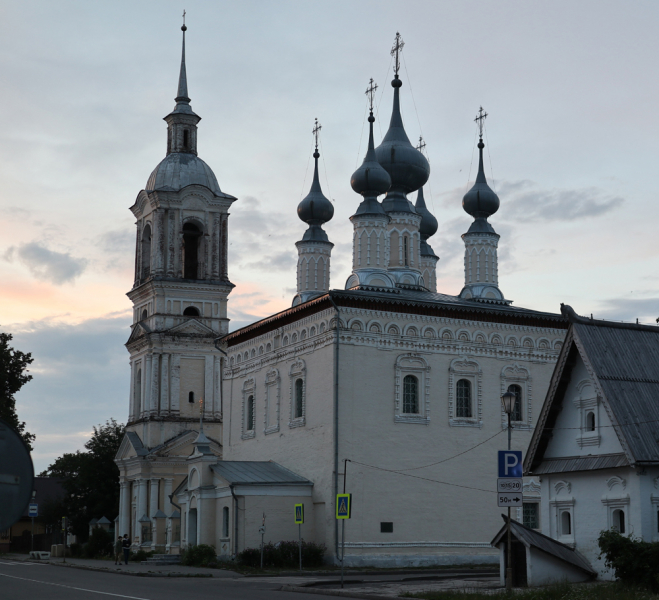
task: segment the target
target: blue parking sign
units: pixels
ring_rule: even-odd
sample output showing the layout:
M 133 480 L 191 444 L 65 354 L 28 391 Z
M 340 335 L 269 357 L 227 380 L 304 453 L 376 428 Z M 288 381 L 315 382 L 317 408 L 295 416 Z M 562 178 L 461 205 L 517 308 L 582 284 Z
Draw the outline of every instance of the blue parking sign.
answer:
M 523 472 L 522 451 L 498 451 L 498 478 L 522 478 Z

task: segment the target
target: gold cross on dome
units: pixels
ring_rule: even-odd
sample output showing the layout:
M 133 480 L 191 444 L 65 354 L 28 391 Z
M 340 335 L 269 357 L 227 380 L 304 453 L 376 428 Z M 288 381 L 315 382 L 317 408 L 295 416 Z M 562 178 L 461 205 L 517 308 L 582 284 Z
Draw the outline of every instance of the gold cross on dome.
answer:
M 424 152 L 426 145 L 425 141 L 423 140 L 422 136 L 419 136 L 419 141 L 416 147 L 417 150 L 421 152 Z
M 314 127 L 312 133 L 314 134 L 315 140 L 315 144 L 316 150 L 318 149 L 318 145 L 319 133 L 322 128 L 322 126 L 318 123 L 318 119 L 316 117 Z
M 395 57 L 395 63 L 394 68 L 396 77 L 398 77 L 400 66 L 399 56 L 404 46 L 404 42 L 399 32 L 397 32 L 396 35 L 395 42 L 391 50 L 391 55 Z
M 377 84 L 374 82 L 373 78 L 371 78 L 367 89 L 365 93 L 368 97 L 369 101 L 370 111 L 372 114 L 374 103 L 374 96 L 375 92 L 378 88 Z
M 479 129 L 479 137 L 482 138 L 483 136 L 483 132 L 484 122 L 488 114 L 483 110 L 482 105 L 479 109 L 479 111 L 478 116 L 473 120 L 476 122 Z

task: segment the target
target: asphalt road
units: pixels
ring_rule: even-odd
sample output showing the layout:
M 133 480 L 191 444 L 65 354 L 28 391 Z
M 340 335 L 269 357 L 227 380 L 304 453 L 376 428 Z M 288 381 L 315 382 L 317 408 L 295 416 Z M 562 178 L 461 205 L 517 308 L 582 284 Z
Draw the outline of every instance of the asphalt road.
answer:
M 237 600 L 241 599 L 258 600 L 272 598 L 279 600 L 336 600 L 335 596 L 278 591 L 284 583 L 295 585 L 303 579 L 293 577 L 247 578 L 226 572 L 226 577 L 199 578 L 145 577 L 120 575 L 35 563 L 9 561 L 0 559 L 0 597 L 4 600 L 110 600 L 114 598 L 134 600 L 179 600 L 183 598 L 193 598 L 197 600 Z

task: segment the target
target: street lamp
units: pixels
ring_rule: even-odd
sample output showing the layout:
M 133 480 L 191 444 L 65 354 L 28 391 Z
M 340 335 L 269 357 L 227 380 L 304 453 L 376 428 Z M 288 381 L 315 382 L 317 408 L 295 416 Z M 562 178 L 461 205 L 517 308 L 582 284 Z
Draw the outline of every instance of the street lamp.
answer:
M 515 406 L 516 394 L 508 390 L 501 397 L 504 412 L 507 414 L 508 420 L 508 450 L 511 451 L 511 432 L 512 428 L 511 423 L 511 416 Z M 508 507 L 508 520 L 507 543 L 507 559 L 506 582 L 506 589 L 511 590 L 512 588 L 512 558 L 511 523 L 511 510 L 509 505 Z

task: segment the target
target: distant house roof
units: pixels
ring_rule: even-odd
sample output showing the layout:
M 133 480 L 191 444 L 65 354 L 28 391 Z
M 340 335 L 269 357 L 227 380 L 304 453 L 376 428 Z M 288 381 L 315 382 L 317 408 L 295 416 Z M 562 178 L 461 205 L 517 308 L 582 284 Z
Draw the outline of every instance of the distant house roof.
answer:
M 231 484 L 250 485 L 300 485 L 313 486 L 312 482 L 272 461 L 222 461 L 210 466 L 214 472 Z
M 596 574 L 587 560 L 573 549 L 553 539 L 523 525 L 515 520 L 511 519 L 511 534 L 521 542 L 528 548 L 534 547 L 561 560 L 570 564 L 592 575 Z M 491 542 L 491 545 L 496 547 L 500 543 L 505 543 L 505 536 L 507 532 L 507 516 L 501 515 L 504 520 L 504 525 Z
M 575 314 L 571 307 L 562 305 L 562 311 L 570 320 L 571 324 L 554 372 L 546 398 L 525 459 L 525 471 L 534 473 L 551 472 L 550 468 L 559 467 L 558 472 L 639 464 L 659 464 L 659 327 L 588 319 Z M 612 422 L 613 427 L 624 450 L 624 455 L 601 456 L 600 464 L 581 464 L 576 457 L 543 459 L 544 455 L 578 355 L 595 378 L 593 382 Z M 547 465 L 558 461 L 563 461 L 563 465 Z
M 36 493 L 34 500 L 39 506 L 39 513 L 41 513 L 44 505 L 51 502 L 55 502 L 65 496 L 65 490 L 60 480 L 52 477 L 34 477 L 33 489 Z M 22 516 L 24 517 L 28 517 L 29 507 L 26 508 Z

